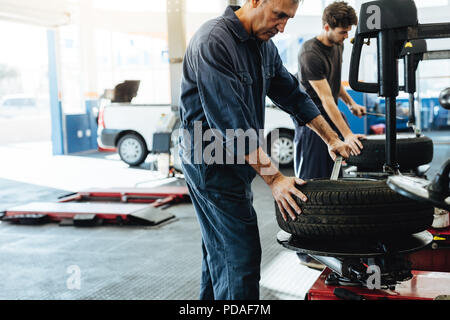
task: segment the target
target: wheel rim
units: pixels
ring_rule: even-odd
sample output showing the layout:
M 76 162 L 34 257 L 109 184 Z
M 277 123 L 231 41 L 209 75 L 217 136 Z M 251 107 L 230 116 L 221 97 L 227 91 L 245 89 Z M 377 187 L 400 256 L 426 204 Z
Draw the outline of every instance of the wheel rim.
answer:
M 143 150 L 139 142 L 136 140 L 132 138 L 127 138 L 121 143 L 120 150 L 120 154 L 125 162 L 130 163 L 138 162 L 137 161 L 142 155 Z
M 294 157 L 294 144 L 292 140 L 286 137 L 281 137 L 277 139 L 276 139 L 272 145 L 271 152 L 271 154 L 274 160 L 283 165 L 288 164 L 292 162 Z

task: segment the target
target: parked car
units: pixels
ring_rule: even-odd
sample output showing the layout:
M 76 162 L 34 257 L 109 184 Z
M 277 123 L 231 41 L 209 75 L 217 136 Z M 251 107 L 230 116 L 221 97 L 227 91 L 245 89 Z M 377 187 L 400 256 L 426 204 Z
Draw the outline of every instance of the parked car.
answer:
M 35 97 L 21 94 L 16 94 L 18 95 L 8 95 L 3 97 L 0 101 L 0 107 L 1 109 L 10 108 L 36 108 L 37 106 L 37 101 Z
M 23 94 L 17 94 L 13 95 L 9 95 L 3 96 L 0 102 L 0 116 L 9 118 L 12 117 L 24 115 L 29 115 L 31 111 L 31 113 L 38 113 L 38 102 L 36 98 L 32 96 Z
M 100 99 L 98 114 L 94 114 L 97 118 L 98 125 L 97 134 L 97 142 L 99 147 L 105 149 L 112 149 L 116 148 L 119 155 L 123 161 L 131 166 L 137 166 L 144 162 L 153 147 L 153 135 L 161 129 L 167 123 L 160 123 L 161 119 L 168 119 L 163 116 L 174 113 L 171 105 L 167 104 L 139 104 L 131 103 L 137 94 L 140 84 L 140 80 L 127 80 L 116 85 L 114 89 L 106 89 Z
M 282 168 L 293 167 L 295 146 L 294 145 L 294 137 L 295 129 L 294 124 L 289 114 L 274 106 L 275 105 L 268 104 L 266 108 L 265 121 L 265 138 L 267 142 L 267 152 L 271 157 L 272 160 L 277 162 Z M 275 140 L 270 138 L 276 130 L 278 130 L 278 136 Z
M 97 140 L 99 147 L 106 149 L 116 148 L 122 161 L 132 166 L 137 166 L 144 162 L 148 155 L 152 150 L 153 135 L 158 129 L 158 123 L 163 115 L 172 112 L 171 105 L 165 105 L 137 104 L 127 103 L 112 103 L 101 107 L 99 111 L 98 122 Z

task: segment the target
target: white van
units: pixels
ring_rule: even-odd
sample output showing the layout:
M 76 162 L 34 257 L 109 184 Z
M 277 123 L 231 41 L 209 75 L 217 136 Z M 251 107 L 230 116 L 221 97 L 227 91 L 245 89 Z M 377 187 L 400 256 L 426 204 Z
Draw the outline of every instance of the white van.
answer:
M 153 135 L 156 131 L 160 118 L 169 113 L 173 112 L 171 105 L 164 105 L 121 103 L 112 103 L 100 107 L 98 118 L 98 122 L 97 141 L 100 148 L 106 149 L 117 148 L 117 151 L 124 162 L 132 166 L 137 166 L 144 162 L 148 155 L 152 150 Z

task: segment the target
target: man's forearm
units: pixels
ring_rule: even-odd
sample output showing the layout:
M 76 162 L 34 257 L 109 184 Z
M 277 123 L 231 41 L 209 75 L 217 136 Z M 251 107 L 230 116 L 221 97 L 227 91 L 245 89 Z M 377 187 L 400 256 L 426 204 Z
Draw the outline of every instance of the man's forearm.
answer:
M 261 147 L 259 147 L 249 154 L 244 157 L 246 161 L 263 179 L 269 186 L 275 179 L 281 175 L 282 175 L 276 166 L 272 162 L 269 156 L 265 153 Z
M 274 165 L 269 156 L 265 153 L 261 147 L 259 147 L 244 157 L 246 161 L 263 179 L 268 185 L 271 185 L 273 181 L 282 175 L 278 168 Z M 340 140 L 338 135 L 331 127 L 323 117 L 321 114 L 307 124 L 307 126 L 320 136 L 327 145 L 331 145 Z
M 332 97 L 322 99 L 322 103 L 324 108 L 328 115 L 339 131 L 344 137 L 352 133 L 349 127 L 342 116 L 340 111 Z
M 355 102 L 347 92 L 344 88 L 342 85 L 339 94 L 339 96 L 348 107 L 351 108 L 355 103 Z
M 339 140 L 339 136 L 338 135 L 331 127 L 321 114 L 319 115 L 306 125 L 320 136 L 325 143 L 329 145 L 333 143 L 334 141 Z

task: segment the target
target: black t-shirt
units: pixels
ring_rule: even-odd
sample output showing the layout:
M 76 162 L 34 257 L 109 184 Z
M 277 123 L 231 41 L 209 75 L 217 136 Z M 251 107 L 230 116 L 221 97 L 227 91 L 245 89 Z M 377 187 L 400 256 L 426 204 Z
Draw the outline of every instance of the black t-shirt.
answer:
M 331 47 L 325 45 L 316 38 L 312 38 L 304 43 L 301 49 L 298 57 L 299 61 L 298 68 L 298 75 L 301 85 L 310 96 L 328 121 L 328 117 L 324 109 L 320 99 L 317 94 L 308 81 L 311 80 L 318 80 L 327 79 L 331 89 L 332 94 L 337 105 L 338 102 L 339 94 L 341 84 L 341 73 L 342 65 L 343 45 L 334 45 Z

